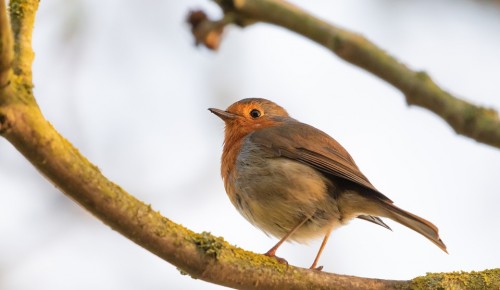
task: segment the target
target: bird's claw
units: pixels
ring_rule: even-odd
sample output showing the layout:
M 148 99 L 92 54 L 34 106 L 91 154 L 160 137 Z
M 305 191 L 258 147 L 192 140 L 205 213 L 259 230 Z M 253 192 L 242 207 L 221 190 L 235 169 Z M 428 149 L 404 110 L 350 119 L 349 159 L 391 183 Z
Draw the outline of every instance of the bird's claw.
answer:
M 310 267 L 311 270 L 322 271 L 323 267 L 323 266 L 314 267 L 316 266 L 314 265 Z
M 263 254 L 266 255 L 266 256 L 274 258 L 278 263 L 283 264 L 287 266 L 288 266 L 288 263 L 286 259 L 282 258 L 277 256 L 272 253 L 268 253 L 270 252 Z

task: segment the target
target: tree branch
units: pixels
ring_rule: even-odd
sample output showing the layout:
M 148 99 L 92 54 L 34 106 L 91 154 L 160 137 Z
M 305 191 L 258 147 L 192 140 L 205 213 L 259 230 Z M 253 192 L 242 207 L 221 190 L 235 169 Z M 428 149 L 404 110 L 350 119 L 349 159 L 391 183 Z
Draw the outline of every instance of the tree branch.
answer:
M 9 45 L 2 46 L 0 64 L 2 71 L 14 71 L 6 85 L 0 88 L 0 134 L 13 144 L 41 173 L 63 192 L 112 228 L 153 253 L 176 266 L 184 272 L 195 278 L 231 287 L 250 289 L 263 288 L 272 289 L 313 287 L 318 288 L 350 288 L 356 283 L 378 288 L 401 284 L 403 282 L 358 278 L 317 272 L 279 264 L 274 259 L 239 249 L 207 233 L 197 234 L 169 220 L 104 177 L 96 166 L 89 162 L 72 144 L 59 134 L 43 116 L 36 103 L 32 92 L 31 67 L 33 56 L 31 45 L 31 36 L 38 0 L 29 1 L 14 0 L 10 2 L 12 31 L 14 42 L 14 55 L 8 53 Z M 0 21 L 7 22 L 7 17 L 4 0 L 0 0 Z M 8 25 L 2 25 L 0 39 L 8 41 L 10 32 Z
M 25 85 L 27 89 L 32 90 L 32 85 L 31 79 L 32 75 L 32 64 L 34 57 L 34 53 L 31 46 L 32 35 L 36 12 L 38 8 L 39 1 L 26 0 L 9 1 L 9 7 L 13 38 L 14 36 L 14 62 L 12 66 L 15 74 L 21 76 L 23 85 Z
M 10 78 L 5 86 L 0 87 L 0 134 L 14 145 L 43 175 L 63 192 L 113 229 L 163 259 L 178 267 L 182 273 L 187 273 L 194 278 L 241 289 L 408 289 L 416 285 L 438 285 L 439 277 L 432 276 L 432 281 L 422 280 L 415 282 L 372 279 L 326 273 L 278 264 L 275 259 L 249 252 L 230 245 L 222 239 L 206 233 L 197 234 L 160 215 L 149 206 L 138 200 L 102 175 L 98 168 L 87 160 L 75 147 L 55 130 L 51 124 L 45 119 L 35 101 L 32 93 L 31 73 L 32 51 L 30 42 L 33 23 L 38 1 L 21 1 L 11 0 L 12 26 L 15 44 L 14 55 L 11 59 L 2 46 L 0 52 L 0 67 L 5 68 L 2 72 L 14 70 L 14 73 L 7 74 Z M 481 280 L 484 285 L 498 285 L 499 271 L 494 270 L 475 275 L 474 279 Z M 6 20 L 5 0 L 0 0 L 0 21 Z M 4 33 L 11 33 L 1 21 L 0 40 L 9 39 Z M 459 283 L 469 283 L 464 278 L 458 278 Z
M 11 31 L 9 18 L 6 12 L 6 7 L 4 1 L 0 1 L 0 11 L 4 11 L 0 15 L 0 89 L 5 87 L 8 85 L 8 81 L 10 77 L 12 61 L 13 59 L 13 43 Z
M 500 148 L 500 119 L 498 114 L 494 109 L 478 106 L 458 98 L 440 88 L 424 71 L 414 71 L 380 48 L 361 35 L 328 23 L 309 14 L 294 5 L 281 0 L 214 0 L 223 10 L 226 15 L 230 15 L 236 25 L 243 26 L 257 22 L 265 22 L 274 24 L 288 29 L 306 37 L 322 45 L 336 54 L 343 59 L 370 72 L 394 86 L 404 94 L 409 105 L 416 105 L 428 109 L 443 119 L 459 134 L 472 138 L 479 142 Z M 214 31 L 199 31 L 194 24 L 193 33 L 198 43 L 204 43 L 207 39 L 206 35 L 211 34 L 213 39 Z M 199 27 L 211 27 L 210 22 L 218 23 L 207 19 L 198 23 Z M 218 28 L 221 34 L 222 30 L 219 24 Z

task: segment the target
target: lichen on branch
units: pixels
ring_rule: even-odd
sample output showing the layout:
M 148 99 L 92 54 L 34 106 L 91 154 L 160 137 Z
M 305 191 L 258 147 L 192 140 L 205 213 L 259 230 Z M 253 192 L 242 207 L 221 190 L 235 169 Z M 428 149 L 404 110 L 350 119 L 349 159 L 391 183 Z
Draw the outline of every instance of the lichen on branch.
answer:
M 284 265 L 269 257 L 249 252 L 231 245 L 222 239 L 206 232 L 199 234 L 193 232 L 161 215 L 150 206 L 139 200 L 105 177 L 98 168 L 85 157 L 46 120 L 35 101 L 32 90 L 31 67 L 33 56 L 31 44 L 31 37 L 38 0 L 11 0 L 10 26 L 5 7 L 5 0 L 0 0 L 0 42 L 0 72 L 8 81 L 0 87 L 0 135 L 10 142 L 43 175 L 65 194 L 90 212 L 98 219 L 137 244 L 195 278 L 230 287 L 242 289 L 410 289 L 415 285 L 445 285 L 430 283 L 436 280 L 435 276 L 430 276 L 431 282 L 426 282 L 426 276 L 417 282 L 374 279 L 332 274 Z M 478 274 L 485 279 L 484 285 L 498 285 L 498 271 L 494 270 Z M 471 275 L 471 279 L 476 279 L 477 275 Z

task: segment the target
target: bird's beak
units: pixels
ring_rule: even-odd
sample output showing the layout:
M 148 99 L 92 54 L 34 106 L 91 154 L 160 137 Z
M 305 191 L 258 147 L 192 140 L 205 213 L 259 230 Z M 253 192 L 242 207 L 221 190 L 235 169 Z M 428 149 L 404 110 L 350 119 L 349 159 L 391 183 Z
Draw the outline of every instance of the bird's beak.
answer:
M 230 113 L 229 112 L 214 108 L 209 108 L 208 110 L 213 113 L 219 117 L 224 121 L 237 118 L 237 115 Z

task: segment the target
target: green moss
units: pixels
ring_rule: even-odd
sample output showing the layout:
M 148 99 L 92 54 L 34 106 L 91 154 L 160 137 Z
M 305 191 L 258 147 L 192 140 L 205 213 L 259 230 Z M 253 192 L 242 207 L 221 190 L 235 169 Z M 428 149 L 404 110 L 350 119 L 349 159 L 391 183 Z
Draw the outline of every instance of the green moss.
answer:
M 220 237 L 216 237 L 212 235 L 208 232 L 203 232 L 200 234 L 193 234 L 190 238 L 194 243 L 197 247 L 199 249 L 206 255 L 210 256 L 216 259 L 218 258 L 220 254 L 223 247 L 226 246 L 226 242 Z
M 452 289 L 460 290 L 463 289 L 500 289 L 500 269 L 492 269 L 479 272 L 471 271 L 473 272 L 464 272 L 438 273 L 429 273 L 424 276 L 415 278 L 411 282 L 410 289 L 420 290 L 429 289 L 443 290 Z
M 470 106 L 465 106 L 463 110 L 462 109 L 463 120 L 465 124 L 466 125 L 470 123 L 475 119 L 478 114 L 478 108 L 474 106 L 472 106 L 468 105 Z
M 421 80 L 422 81 L 426 81 L 430 80 L 430 78 L 427 72 L 425 71 L 417 71 L 415 75 L 417 79 Z
M 288 265 L 280 263 L 275 259 L 261 254 L 257 254 L 234 246 L 226 242 L 223 238 L 214 236 L 208 232 L 203 232 L 200 234 L 191 232 L 186 239 L 191 240 L 203 254 L 214 258 L 222 263 L 227 262 L 236 264 L 243 268 L 265 269 L 270 267 L 276 269 L 278 272 L 283 273 L 289 269 Z
M 334 51 L 335 51 L 341 47 L 343 42 L 343 41 L 340 35 L 336 34 L 334 34 L 331 38 L 331 46 L 329 48 Z
M 24 16 L 24 12 L 23 1 L 10 1 L 9 4 L 9 9 L 11 16 L 11 18 L 18 17 L 22 17 Z
M 288 265 L 280 263 L 275 259 L 261 254 L 257 254 L 237 247 L 231 246 L 225 254 L 220 257 L 229 262 L 235 263 L 244 268 L 262 268 L 260 269 L 269 268 L 274 268 L 277 272 L 283 273 L 289 269 Z
M 2 105 L 17 103 L 21 104 L 30 105 L 36 105 L 36 102 L 33 96 L 33 91 L 32 93 L 33 86 L 31 83 L 27 83 L 23 77 L 18 75 L 11 74 L 8 85 L 11 87 L 12 92 L 2 98 Z
M 17 38 L 21 36 L 20 33 L 24 24 L 25 26 L 26 24 L 32 28 L 32 24 L 34 23 L 34 19 L 30 19 L 26 22 L 27 18 L 34 18 L 34 14 L 38 6 L 38 1 L 18 0 L 11 0 L 9 3 L 9 11 L 11 20 L 11 24 L 14 34 L 14 38 L 18 39 Z M 25 37 L 27 35 L 22 35 Z

